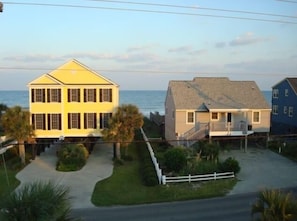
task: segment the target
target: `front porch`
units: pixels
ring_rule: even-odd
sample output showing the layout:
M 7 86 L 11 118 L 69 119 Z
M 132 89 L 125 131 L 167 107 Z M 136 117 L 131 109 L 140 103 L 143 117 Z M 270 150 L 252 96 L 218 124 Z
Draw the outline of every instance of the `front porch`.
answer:
M 252 129 L 252 125 L 248 125 L 246 121 L 240 120 L 242 121 L 234 122 L 210 122 L 209 125 L 209 133 L 208 133 L 210 137 L 215 136 L 246 136 L 254 133 L 254 131 Z
M 234 119 L 233 122 L 211 121 L 207 123 L 197 122 L 196 122 L 194 127 L 182 134 L 178 139 L 180 144 L 181 144 L 188 147 L 200 140 L 206 138 L 207 136 L 210 142 L 211 142 L 212 137 L 232 137 L 230 136 L 244 137 L 245 139 L 244 146 L 247 147 L 247 136 L 248 136 L 254 133 L 252 126 L 252 125 L 247 124 L 249 123 L 242 119 L 244 118 L 241 118 L 236 121 Z

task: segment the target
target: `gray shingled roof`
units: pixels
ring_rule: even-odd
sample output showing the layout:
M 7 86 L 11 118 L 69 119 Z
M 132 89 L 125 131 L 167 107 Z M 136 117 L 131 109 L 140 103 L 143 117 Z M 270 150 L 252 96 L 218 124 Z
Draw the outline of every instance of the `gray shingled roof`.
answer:
M 297 95 L 297 78 L 287 78 L 288 81 L 292 87 L 292 88 L 295 92 Z
M 231 81 L 227 78 L 203 77 L 198 77 L 190 81 L 169 81 L 169 88 L 172 94 L 176 109 L 191 109 L 204 111 L 206 107 L 209 109 L 271 109 L 257 85 L 254 81 Z

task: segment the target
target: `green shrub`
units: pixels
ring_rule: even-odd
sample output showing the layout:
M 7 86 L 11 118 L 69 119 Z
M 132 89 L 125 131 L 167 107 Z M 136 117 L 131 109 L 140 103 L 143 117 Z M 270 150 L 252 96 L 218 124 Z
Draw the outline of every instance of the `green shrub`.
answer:
M 292 158 L 296 158 L 297 160 L 297 142 L 289 142 L 291 143 L 286 143 L 286 146 L 282 146 L 282 152 L 283 154 Z
M 234 172 L 235 174 L 239 173 L 240 169 L 239 162 L 235 159 L 231 157 L 230 157 L 228 158 L 227 158 L 224 162 L 220 164 L 220 170 L 223 172 Z
M 204 160 L 200 161 L 193 160 L 188 162 L 186 167 L 181 171 L 181 174 L 185 175 L 192 174 L 198 175 L 201 174 L 210 174 L 216 172 L 220 171 L 219 170 L 218 164 L 212 161 L 208 161 Z
M 69 196 L 69 189 L 63 186 L 59 186 L 50 182 L 46 183 L 38 182 L 27 184 L 17 191 L 12 192 L 0 201 L 0 220 L 20 220 L 24 221 L 41 220 L 78 220 L 71 217 L 71 204 Z
M 268 144 L 268 148 L 274 151 L 278 151 L 278 150 L 281 145 L 280 141 L 275 141 L 277 140 L 273 141 L 269 141 Z
M 129 155 L 125 155 L 121 158 L 125 161 L 133 161 L 133 156 Z
M 184 167 L 186 166 L 187 162 L 186 154 L 185 150 L 181 147 L 175 147 L 166 151 L 164 155 L 164 162 L 167 170 L 171 171 L 178 172 Z
M 58 152 L 58 157 L 57 170 L 62 171 L 75 171 L 80 169 L 84 166 L 89 155 L 87 149 L 81 144 L 67 144 L 62 146 L 62 147 Z
M 137 147 L 139 159 L 141 163 L 140 166 L 139 171 L 141 175 L 143 184 L 146 186 L 154 186 L 159 184 L 156 173 L 151 157 L 147 148 L 146 143 L 139 143 L 139 144 Z M 137 130 L 135 138 L 138 140 L 142 140 L 143 139 L 141 134 L 139 130 L 138 132 Z

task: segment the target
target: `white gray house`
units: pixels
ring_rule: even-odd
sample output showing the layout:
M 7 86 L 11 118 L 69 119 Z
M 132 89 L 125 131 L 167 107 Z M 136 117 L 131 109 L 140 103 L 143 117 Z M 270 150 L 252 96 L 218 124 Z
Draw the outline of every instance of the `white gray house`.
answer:
M 254 81 L 231 81 L 227 78 L 205 77 L 197 77 L 190 81 L 170 81 L 168 87 L 165 104 L 165 137 L 167 141 L 173 145 L 189 145 L 198 140 L 207 137 L 211 138 L 221 136 L 241 136 L 246 138 L 250 135 L 256 133 L 264 133 L 266 136 L 270 130 L 270 119 L 271 109 L 257 85 Z M 247 146 L 247 139 L 245 139 L 245 146 Z

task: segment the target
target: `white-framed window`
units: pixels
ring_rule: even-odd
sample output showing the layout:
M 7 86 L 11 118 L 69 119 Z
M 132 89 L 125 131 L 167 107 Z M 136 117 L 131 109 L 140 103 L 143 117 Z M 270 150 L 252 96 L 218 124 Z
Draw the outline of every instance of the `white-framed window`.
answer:
M 112 89 L 100 89 L 100 91 L 99 98 L 100 102 L 112 102 Z
M 96 102 L 96 89 L 84 89 L 84 102 Z
M 253 117 L 253 123 L 260 123 L 260 111 L 253 111 L 252 114 L 253 114 L 252 119 Z
M 61 102 L 61 89 L 47 89 L 47 102 Z
M 80 129 L 80 113 L 68 113 L 68 129 Z
M 287 89 L 285 89 L 285 95 L 286 97 L 289 96 L 289 90 Z
M 195 115 L 193 111 L 189 111 L 188 113 L 187 111 L 187 123 L 192 124 L 194 123 L 194 119 Z
M 219 119 L 219 113 L 217 112 L 211 112 L 211 120 L 214 121 L 218 121 Z
M 284 106 L 283 113 L 286 114 L 288 113 L 288 107 L 286 106 Z
M 278 105 L 273 105 L 272 108 L 272 112 L 274 115 L 278 115 Z
M 96 129 L 97 127 L 97 119 L 96 115 L 97 117 L 96 113 L 84 113 L 84 128 L 87 129 Z
M 279 90 L 277 89 L 273 89 L 273 98 L 278 98 L 279 96 Z
M 45 119 L 46 121 L 45 116 L 45 114 L 32 114 L 32 124 L 34 129 L 37 130 L 43 130 L 47 129 L 45 127 L 46 124 Z
M 48 114 L 48 130 L 61 130 L 61 114 Z
M 289 108 L 288 115 L 289 117 L 293 117 L 293 107 L 290 106 Z
M 80 89 L 78 88 L 74 88 L 76 89 L 68 89 L 68 102 L 80 102 Z

